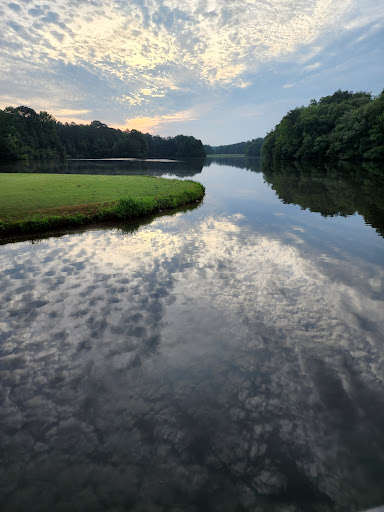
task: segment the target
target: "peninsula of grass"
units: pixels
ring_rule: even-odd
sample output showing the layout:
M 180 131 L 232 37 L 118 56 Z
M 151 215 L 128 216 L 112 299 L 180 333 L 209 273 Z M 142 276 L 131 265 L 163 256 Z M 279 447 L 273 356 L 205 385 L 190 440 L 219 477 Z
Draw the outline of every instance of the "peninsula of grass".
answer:
M 127 219 L 152 214 L 164 209 L 175 208 L 195 202 L 203 197 L 205 189 L 201 184 L 190 180 L 169 179 L 146 176 L 128 176 L 45 174 L 9 173 L 0 173 L 0 235 L 35 232 L 42 232 L 59 228 L 78 226 L 94 222 Z

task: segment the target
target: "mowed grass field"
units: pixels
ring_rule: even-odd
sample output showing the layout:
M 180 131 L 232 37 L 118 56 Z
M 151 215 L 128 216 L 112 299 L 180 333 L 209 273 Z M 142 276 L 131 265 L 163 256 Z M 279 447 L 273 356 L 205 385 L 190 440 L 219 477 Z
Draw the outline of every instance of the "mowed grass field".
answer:
M 146 176 L 70 175 L 52 174 L 0 173 L 0 236 L 23 234 L 35 232 L 41 233 L 52 230 L 80 226 L 95 222 L 122 220 L 154 214 L 165 209 L 181 207 L 199 201 L 204 195 L 205 188 L 200 183 L 187 180 L 168 179 Z
M 82 212 L 90 206 L 110 204 L 116 202 L 125 197 L 160 199 L 167 196 L 176 196 L 193 189 L 197 183 L 185 181 L 143 176 L 71 175 L 55 174 L 0 173 L 0 219 L 4 221 L 11 220 L 19 220 L 40 213 L 61 213 Z

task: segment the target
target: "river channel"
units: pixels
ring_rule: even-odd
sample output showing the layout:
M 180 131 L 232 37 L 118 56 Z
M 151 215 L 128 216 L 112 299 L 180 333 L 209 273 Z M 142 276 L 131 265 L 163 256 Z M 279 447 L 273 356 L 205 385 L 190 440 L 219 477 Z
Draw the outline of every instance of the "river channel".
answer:
M 193 179 L 206 185 L 204 202 L 189 209 L 131 224 L 91 227 L 80 232 L 58 233 L 26 240 L 3 240 L 0 248 L 0 502 L 2 512 L 18 511 L 251 512 L 341 511 L 358 512 L 384 503 L 384 172 L 376 166 L 305 167 L 288 165 L 269 167 L 256 160 L 220 158 L 197 162 L 83 161 L 45 164 L 17 164 L 13 171 L 144 174 Z

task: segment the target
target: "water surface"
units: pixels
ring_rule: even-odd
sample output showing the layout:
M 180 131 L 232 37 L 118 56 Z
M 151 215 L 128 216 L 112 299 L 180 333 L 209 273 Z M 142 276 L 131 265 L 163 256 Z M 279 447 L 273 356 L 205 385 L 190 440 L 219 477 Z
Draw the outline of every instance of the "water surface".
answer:
M 357 511 L 384 503 L 384 336 L 384 296 L 383 181 L 376 169 L 261 167 L 259 160 L 207 160 L 204 167 L 177 169 L 160 162 L 159 174 L 193 176 L 206 186 L 206 196 L 200 208 L 154 219 L 150 224 L 95 229 L 45 239 L 4 244 L 0 248 L 0 377 L 2 404 L 0 411 L 0 499 L 3 511 L 108 511 Z M 110 171 L 131 173 L 116 161 Z

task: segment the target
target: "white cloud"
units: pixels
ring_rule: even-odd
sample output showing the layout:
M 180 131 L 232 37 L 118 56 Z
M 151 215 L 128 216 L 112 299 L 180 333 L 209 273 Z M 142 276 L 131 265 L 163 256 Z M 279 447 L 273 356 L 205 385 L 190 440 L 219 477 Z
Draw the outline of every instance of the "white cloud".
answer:
M 311 48 L 310 47 L 309 51 L 305 51 L 307 52 L 301 57 L 298 60 L 299 63 L 304 64 L 316 56 L 324 50 L 324 47 L 322 46 L 315 46 Z
M 62 109 L 60 110 L 56 110 L 51 113 L 55 115 L 56 116 L 69 116 L 85 114 L 89 113 L 89 110 L 80 110 L 66 109 Z
M 125 117 L 161 118 L 192 109 L 194 98 L 205 94 L 214 96 L 218 89 L 247 89 L 261 70 L 275 62 L 292 62 L 302 64 L 307 72 L 319 68 L 321 51 L 341 33 L 374 23 L 378 31 L 384 24 L 384 11 L 371 0 L 362 5 L 355 0 L 273 0 L 267 3 L 257 0 L 211 0 L 204 2 L 197 0 L 153 0 L 124 2 L 120 0 L 70 2 L 66 0 L 58 0 L 54 7 L 43 4 L 9 4 L 0 20 L 1 42 L 0 64 L 3 74 L 0 84 L 0 106 L 18 103 L 40 105 L 43 110 L 59 110 L 63 104 L 74 110 L 95 110 L 102 104 L 121 112 L 120 125 Z M 285 89 L 289 88 L 293 81 L 286 77 Z M 310 63 L 316 57 L 318 62 Z
M 321 66 L 321 63 L 320 62 L 316 62 L 312 64 L 305 67 L 304 70 L 309 71 L 311 71 L 317 69 Z
M 236 83 L 236 79 L 245 71 L 257 68 L 259 62 L 265 62 L 294 52 L 302 46 L 311 44 L 324 31 L 336 26 L 342 30 L 346 12 L 355 5 L 355 0 L 344 0 L 336 2 L 331 0 L 276 0 L 269 4 L 247 0 L 241 3 L 236 0 L 229 4 L 223 0 L 203 4 L 197 1 L 185 2 L 175 0 L 151 1 L 143 6 L 133 3 L 129 9 L 121 10 L 112 2 L 103 2 L 99 9 L 87 3 L 81 3 L 76 6 L 63 1 L 57 8 L 57 12 L 50 11 L 45 6 L 36 6 L 27 12 L 9 9 L 8 25 L 4 33 L 5 41 L 16 40 L 23 44 L 18 54 L 23 60 L 31 59 L 36 62 L 50 58 L 94 68 L 103 76 L 112 75 L 124 80 L 140 77 L 141 73 L 155 70 L 157 77 L 162 78 L 166 75 L 176 76 L 180 69 L 186 68 L 194 71 L 196 79 L 212 84 Z M 322 48 L 315 45 L 303 60 L 308 59 L 320 52 Z M 58 28 L 51 32 L 46 30 L 47 24 L 53 24 Z M 354 18 L 347 22 L 346 28 L 353 26 L 358 21 Z M 33 39 L 26 45 L 25 38 Z M 36 25 L 36 19 L 40 20 L 40 25 Z

